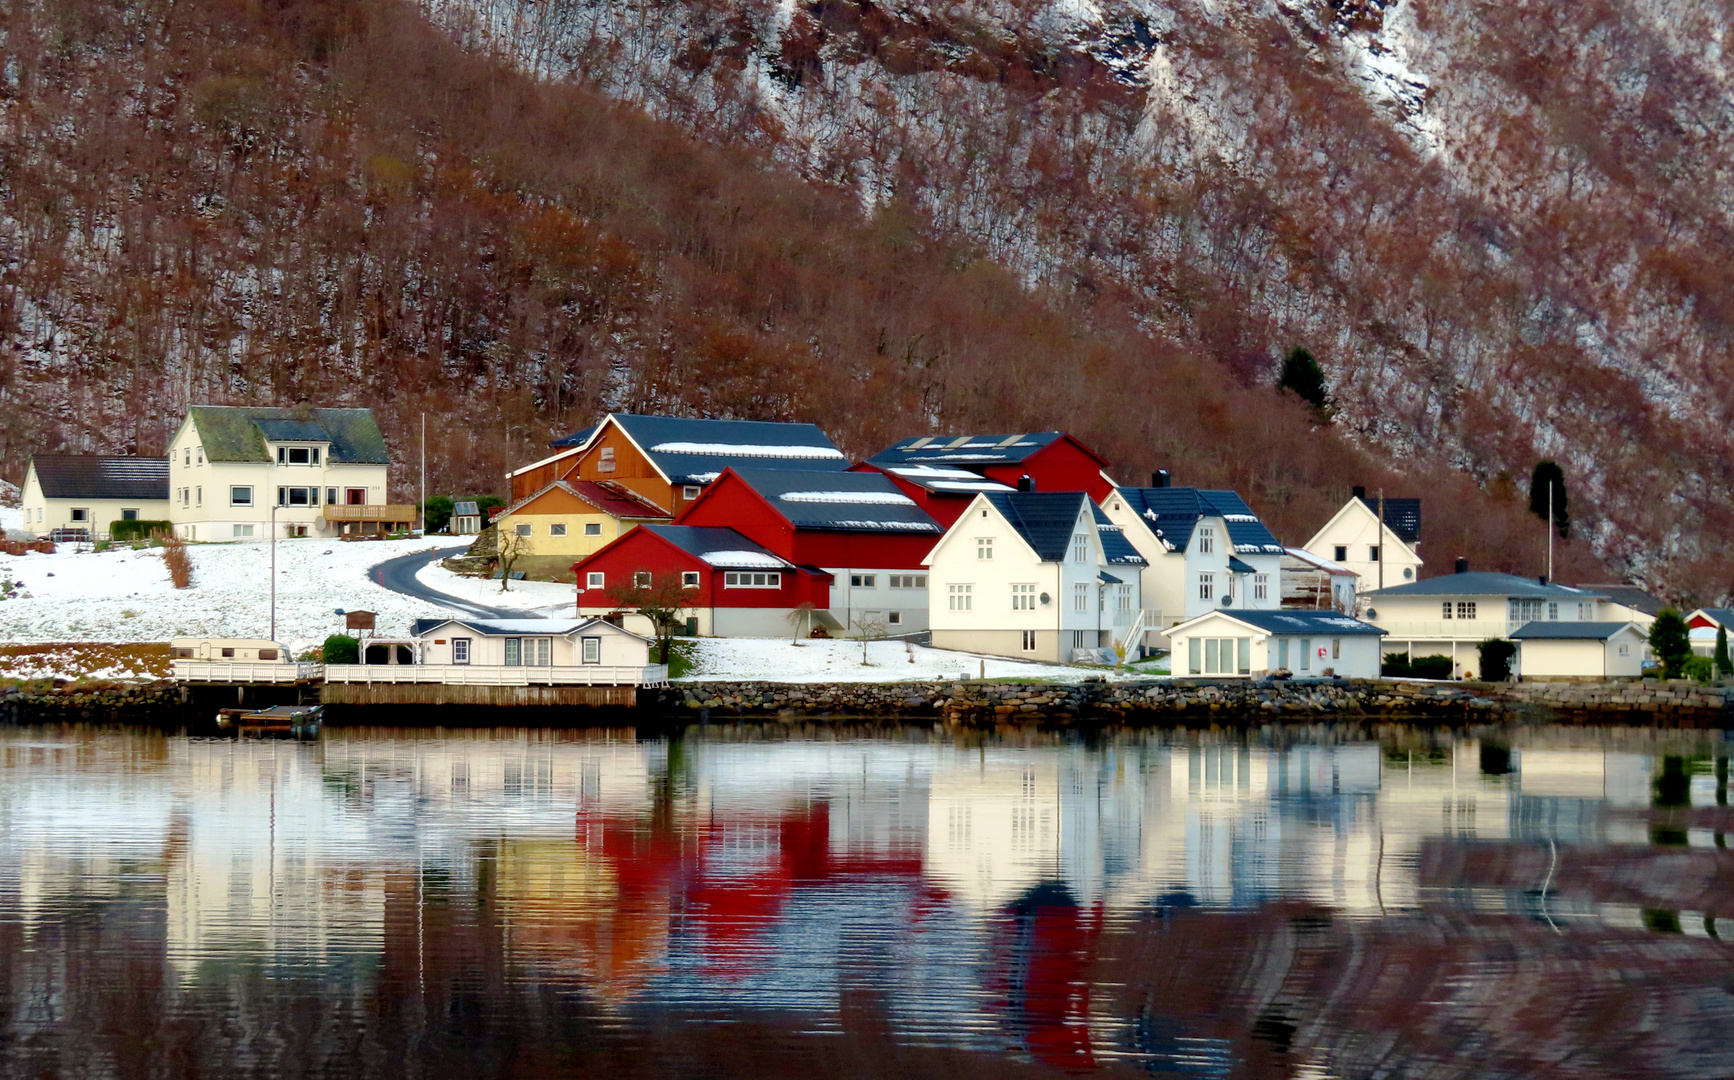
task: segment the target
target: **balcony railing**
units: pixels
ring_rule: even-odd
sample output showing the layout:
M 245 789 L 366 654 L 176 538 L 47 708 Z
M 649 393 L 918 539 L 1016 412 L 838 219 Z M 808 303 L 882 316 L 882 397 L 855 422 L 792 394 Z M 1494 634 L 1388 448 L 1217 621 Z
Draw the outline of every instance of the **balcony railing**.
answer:
M 668 668 L 662 664 L 621 666 L 595 665 L 534 667 L 485 665 L 440 665 L 402 664 L 398 665 L 327 665 L 324 670 L 325 680 L 332 683 L 422 683 L 453 685 L 516 686 L 541 685 L 616 685 L 661 686 L 668 682 Z
M 320 676 L 323 665 L 315 663 L 205 661 L 189 659 L 172 660 L 172 676 L 178 682 L 235 684 L 290 683 L 315 680 Z
M 1400 621 L 1380 619 L 1367 620 L 1387 631 L 1387 640 L 1458 640 L 1478 642 L 1492 638 L 1503 638 L 1531 620 L 1513 621 L 1502 618 L 1422 621 Z
M 416 516 L 415 507 L 410 504 L 373 504 L 357 505 L 327 504 L 323 509 L 323 515 L 326 521 L 343 522 L 413 522 Z

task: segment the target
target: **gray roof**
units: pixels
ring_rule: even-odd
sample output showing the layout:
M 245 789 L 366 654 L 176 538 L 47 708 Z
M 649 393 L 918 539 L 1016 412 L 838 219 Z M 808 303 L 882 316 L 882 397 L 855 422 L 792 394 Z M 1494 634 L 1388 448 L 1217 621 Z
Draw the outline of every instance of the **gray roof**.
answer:
M 391 464 L 386 443 L 371 408 L 307 409 L 197 405 L 188 410 L 207 460 L 216 462 L 269 461 L 266 442 L 323 442 L 329 444 L 327 459 L 336 463 Z
M 1502 573 L 1471 571 L 1437 576 L 1361 594 L 1366 597 L 1403 596 L 1490 596 L 1584 600 L 1598 599 L 1603 595 L 1595 591 L 1550 583 L 1543 586 L 1537 579 Z
M 1013 492 L 984 493 L 982 497 L 988 500 L 1008 521 L 1043 561 L 1058 562 L 1064 560 L 1082 505 L 1090 508 L 1107 561 L 1118 564 L 1141 564 L 1145 561 L 1125 538 L 1122 531 L 1082 492 Z
M 1020 434 L 922 436 L 905 439 L 868 459 L 869 463 L 882 467 L 918 464 L 948 465 L 981 467 L 991 465 L 1018 464 L 1063 436 L 1063 432 L 1047 431 Z
M 1384 525 L 1401 540 L 1409 545 L 1419 541 L 1421 526 L 1421 500 L 1417 498 L 1384 498 Z M 1379 499 L 1375 496 L 1362 496 L 1361 501 L 1377 516 L 1379 512 Z
M 786 469 L 735 468 L 733 473 L 762 496 L 796 528 L 877 533 L 944 533 L 944 528 L 898 489 L 886 475 L 878 472 L 818 471 Z
M 684 552 L 719 568 L 781 570 L 791 569 L 795 566 L 732 528 L 704 526 L 652 525 L 639 525 L 634 532 L 644 532 L 667 541 Z M 725 553 L 743 553 L 751 557 L 739 560 L 729 560 Z
M 1291 609 L 1253 610 L 1237 609 L 1222 609 L 1219 613 L 1275 635 L 1357 636 L 1377 636 L 1387 634 L 1385 630 L 1372 624 L 1333 611 L 1311 611 Z
M 596 424 L 555 440 L 548 445 L 553 448 L 564 448 L 580 446 L 587 442 L 596 429 Z
M 83 455 L 42 454 L 32 456 L 30 460 L 45 497 L 59 499 L 165 501 L 169 500 L 169 466 L 166 458 L 114 457 Z
M 1621 621 L 1601 622 L 1595 621 L 1531 621 L 1511 633 L 1510 638 L 1528 640 L 1542 639 L 1563 640 L 1605 640 L 1632 624 Z
M 1211 490 L 1182 487 L 1147 488 L 1116 488 L 1116 494 L 1126 500 L 1128 507 L 1146 521 L 1169 550 L 1185 551 L 1198 520 L 1207 517 L 1223 517 L 1234 553 L 1283 555 L 1284 548 L 1239 495 L 1232 490 Z
M 653 416 L 616 412 L 610 416 L 673 483 L 709 483 L 726 468 L 793 469 L 812 471 L 846 470 L 851 462 L 815 424 Z M 555 447 L 583 445 L 601 425 L 554 442 Z
M 959 466 L 912 463 L 901 465 L 877 465 L 887 473 L 930 493 L 968 498 L 977 493 L 988 491 L 1013 491 L 1015 487 L 989 479 L 980 473 Z
M 1648 593 L 1638 586 L 1622 584 L 1580 584 L 1573 587 L 1592 592 L 1606 597 L 1611 601 L 1647 615 L 1657 615 L 1668 603 Z

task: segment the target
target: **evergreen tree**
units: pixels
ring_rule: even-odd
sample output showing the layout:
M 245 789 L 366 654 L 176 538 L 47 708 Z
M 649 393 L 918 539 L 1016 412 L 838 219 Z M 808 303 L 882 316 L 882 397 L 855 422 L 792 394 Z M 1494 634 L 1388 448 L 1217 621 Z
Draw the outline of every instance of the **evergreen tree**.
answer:
M 1683 617 L 1677 608 L 1669 606 L 1659 612 L 1651 628 L 1649 638 L 1652 651 L 1663 666 L 1665 678 L 1677 678 L 1682 676 L 1686 661 L 1692 656 L 1687 628 Z
M 1715 677 L 1719 679 L 1725 678 L 1734 673 L 1734 660 L 1730 656 L 1726 626 L 1719 626 L 1718 630 L 1713 658 Z
M 1549 516 L 1550 481 L 1551 485 L 1552 515 L 1554 527 L 1559 537 L 1568 538 L 1570 523 L 1567 494 L 1563 470 L 1558 464 L 1550 460 L 1543 460 L 1536 465 L 1531 479 L 1529 504 L 1531 512 L 1545 521 Z
M 1297 347 L 1290 352 L 1285 360 L 1278 383 L 1278 388 L 1292 391 L 1319 411 L 1327 409 L 1329 401 L 1323 371 L 1313 356 L 1304 348 Z

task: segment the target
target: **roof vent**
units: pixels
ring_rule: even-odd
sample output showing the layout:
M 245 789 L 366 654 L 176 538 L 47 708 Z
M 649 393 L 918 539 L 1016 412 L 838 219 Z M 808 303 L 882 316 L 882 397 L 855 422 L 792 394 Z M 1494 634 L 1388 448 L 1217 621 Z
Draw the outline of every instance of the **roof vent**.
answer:
M 1549 583 L 1548 576 L 1544 574 L 1538 576 L 1538 583 L 1545 588 Z
M 1170 484 L 1170 476 L 1169 471 L 1165 469 L 1154 471 L 1151 478 L 1151 486 L 1154 488 L 1167 488 Z
M 1458 574 L 1468 573 L 1469 569 L 1469 559 L 1462 557 L 1458 557 L 1455 562 L 1454 572 Z
M 1021 492 L 1034 492 L 1036 488 L 1035 480 L 1026 474 L 1019 477 L 1017 484 L 1017 490 Z

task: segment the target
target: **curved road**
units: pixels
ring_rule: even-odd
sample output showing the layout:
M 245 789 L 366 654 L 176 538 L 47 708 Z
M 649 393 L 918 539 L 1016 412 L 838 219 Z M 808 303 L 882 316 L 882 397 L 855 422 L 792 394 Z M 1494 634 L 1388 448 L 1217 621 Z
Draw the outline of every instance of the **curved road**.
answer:
M 429 563 L 467 550 L 468 544 L 454 547 L 417 552 L 387 560 L 370 568 L 369 575 L 375 583 L 389 590 L 474 617 L 496 619 L 512 619 L 526 617 L 522 611 L 486 607 L 431 588 L 417 580 L 416 574 Z

